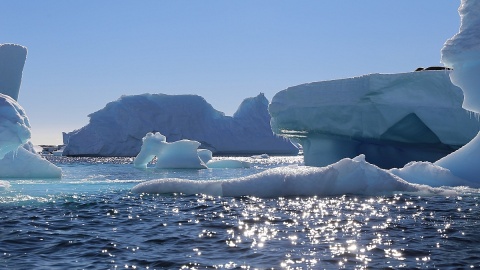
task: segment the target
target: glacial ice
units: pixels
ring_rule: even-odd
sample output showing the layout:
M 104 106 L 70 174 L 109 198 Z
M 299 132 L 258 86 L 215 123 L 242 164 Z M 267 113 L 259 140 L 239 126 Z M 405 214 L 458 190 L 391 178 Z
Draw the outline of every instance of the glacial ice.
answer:
M 141 140 L 143 141 L 140 153 L 134 158 L 134 166 L 137 168 L 147 168 L 147 164 L 153 160 L 156 156 L 157 159 L 155 167 L 165 169 L 203 169 L 207 167 L 198 154 L 197 150 L 200 145 L 199 142 L 188 140 L 181 140 L 170 143 L 166 141 L 166 137 L 160 133 L 156 133 L 147 133 L 145 137 Z
M 16 100 L 18 97 L 24 63 L 26 58 L 26 48 L 20 45 L 8 44 L 0 44 L 0 150 L 0 178 L 57 178 L 61 177 L 61 169 L 57 167 L 39 155 L 33 150 L 33 146 L 30 141 L 31 133 L 31 127 L 24 109 L 20 106 Z M 9 186 L 2 183 L 3 187 Z
M 27 49 L 21 45 L 11 44 L 0 44 L 0 93 L 7 95 L 16 100 L 18 99 L 24 65 L 26 60 L 27 53 Z
M 461 25 L 458 33 L 454 35 L 451 39 L 447 40 L 442 49 L 442 61 L 445 65 L 454 68 L 450 75 L 452 82 L 457 85 L 463 90 L 465 97 L 463 107 L 471 110 L 478 114 L 480 111 L 480 14 L 480 1 L 476 0 L 462 0 L 459 10 L 459 14 L 461 19 Z M 461 178 L 474 182 L 480 182 L 480 134 L 477 134 L 475 138 L 458 150 L 447 156 L 437 161 L 436 165 L 449 169 L 451 173 Z
M 272 129 L 276 134 L 297 139 L 303 146 L 305 165 L 325 166 L 346 157 L 354 157 L 360 154 L 366 154 L 366 160 L 383 168 L 397 168 L 416 160 L 433 162 L 459 148 L 471 140 L 479 130 L 480 125 L 478 119 L 470 112 L 462 109 L 463 95 L 461 89 L 452 84 L 449 78 L 450 71 L 440 70 L 403 73 L 399 74 L 373 74 L 352 78 L 310 83 L 292 87 L 275 94 L 269 107 Z
M 27 143 L 31 135 L 29 122 L 26 114 L 22 107 L 12 98 L 4 94 L 0 94 L 0 158 L 3 159 L 7 153 L 14 151 L 19 147 Z
M 200 96 L 189 95 L 142 94 L 144 95 L 123 96 L 118 100 L 107 104 L 104 108 L 89 115 L 91 121 L 85 127 L 64 135 L 65 148 L 63 154 L 71 156 L 136 156 L 140 150 L 143 136 L 149 132 L 159 132 L 167 137 L 170 142 L 186 139 L 201 142 L 201 148 L 207 149 L 218 155 L 229 155 L 272 154 L 293 155 L 298 153 L 298 149 L 289 141 L 273 134 L 270 125 L 270 116 L 268 112 L 268 101 L 263 94 L 244 100 L 233 117 L 227 116 L 216 110 Z
M 212 160 L 212 152 L 207 149 L 198 149 L 200 142 L 189 140 L 181 140 L 170 143 L 166 141 L 166 137 L 157 131 L 156 133 L 147 133 L 142 140 L 142 145 L 140 153 L 134 158 L 134 167 L 145 169 L 152 160 L 156 158 L 155 168 L 168 169 L 197 169 L 216 168 L 246 168 L 250 167 L 250 163 L 242 161 L 228 159 L 218 160 Z
M 146 181 L 135 186 L 132 191 L 136 193 L 151 193 L 166 194 L 170 193 L 197 194 L 204 194 L 216 196 L 231 196 L 235 197 L 247 195 L 262 197 L 297 196 L 324 196 L 348 194 L 369 195 L 391 195 L 397 193 L 411 193 L 429 195 L 435 194 L 450 195 L 455 192 L 444 189 L 409 183 L 391 173 L 365 161 L 364 156 L 361 155 L 353 159 L 346 158 L 328 166 L 324 167 L 294 166 L 280 167 L 267 170 L 260 173 L 240 178 L 224 180 L 207 180 L 203 181 L 180 179 L 162 179 Z

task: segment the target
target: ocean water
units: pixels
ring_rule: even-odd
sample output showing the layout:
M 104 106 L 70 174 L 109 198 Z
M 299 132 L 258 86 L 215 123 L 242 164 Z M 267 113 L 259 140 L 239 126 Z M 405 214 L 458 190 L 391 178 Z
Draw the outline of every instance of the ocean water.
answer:
M 437 196 L 423 197 L 406 194 L 397 194 L 393 196 L 354 196 L 257 198 L 252 196 L 236 197 L 213 197 L 200 194 L 187 196 L 181 194 L 155 195 L 135 194 L 130 192 L 131 188 L 142 181 L 161 178 L 178 178 L 202 180 L 237 178 L 279 166 L 302 164 L 302 157 L 271 157 L 267 159 L 237 158 L 252 163 L 252 167 L 244 169 L 172 170 L 134 169 L 130 158 L 83 158 L 47 157 L 63 169 L 64 175 L 61 180 L 9 180 L 11 187 L 0 191 L 0 269 L 382 269 L 386 268 L 425 269 L 459 269 L 480 268 L 480 223 L 479 194 L 476 190 L 460 189 L 457 196 Z

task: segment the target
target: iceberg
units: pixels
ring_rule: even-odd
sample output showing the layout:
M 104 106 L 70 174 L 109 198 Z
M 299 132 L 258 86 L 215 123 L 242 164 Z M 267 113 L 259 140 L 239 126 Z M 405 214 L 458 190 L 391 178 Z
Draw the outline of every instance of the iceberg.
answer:
M 269 169 L 260 173 L 244 177 L 224 180 L 190 180 L 173 178 L 152 180 L 141 183 L 132 188 L 133 193 L 154 193 L 158 194 L 181 193 L 186 195 L 195 194 L 205 194 L 215 196 L 229 196 L 233 197 L 244 196 L 270 197 L 291 196 L 328 196 L 348 194 L 367 195 L 390 195 L 401 192 L 429 195 L 437 194 L 452 195 L 454 191 L 438 188 L 433 188 L 425 185 L 411 184 L 391 173 L 365 161 L 364 156 L 361 155 L 353 159 L 347 158 L 325 167 L 291 166 Z
M 19 45 L 9 44 L 4 44 L 0 46 L 0 158 L 0 178 L 57 178 L 61 177 L 61 169 L 51 163 L 36 153 L 33 146 L 30 141 L 31 135 L 30 124 L 27 116 L 24 110 L 17 101 L 22 76 L 22 72 L 27 52 L 25 47 Z M 9 186 L 3 184 L 4 188 Z
M 197 169 L 216 168 L 246 168 L 250 167 L 250 163 L 242 161 L 225 159 L 226 160 L 212 160 L 212 152 L 207 149 L 198 149 L 200 142 L 189 140 L 181 140 L 170 143 L 166 141 L 166 137 L 158 132 L 156 133 L 147 133 L 145 137 L 142 140 L 142 145 L 140 153 L 134 158 L 134 166 L 137 168 L 145 169 L 152 160 L 156 159 L 155 168 L 166 169 Z
M 465 97 L 463 104 L 464 108 L 471 110 L 477 114 L 480 113 L 480 75 L 480 1 L 476 0 L 462 0 L 459 9 L 459 13 L 461 20 L 459 32 L 450 39 L 446 41 L 441 51 L 442 61 L 446 66 L 454 68 L 450 75 L 452 82 L 463 90 Z M 458 150 L 447 156 L 437 161 L 435 164 L 450 170 L 451 173 L 463 179 L 474 182 L 480 182 L 480 134 L 476 134 L 475 138 Z
M 394 74 L 371 74 L 358 77 L 310 83 L 291 87 L 276 94 L 273 98 L 269 108 L 272 129 L 276 134 L 299 141 L 303 147 L 305 164 L 313 166 L 325 166 L 347 157 L 352 158 L 360 154 L 366 154 L 366 160 L 383 168 L 399 168 L 411 161 L 415 160 L 434 162 L 466 144 L 478 133 L 480 125 L 478 119 L 473 113 L 462 108 L 463 96 L 461 89 L 451 83 L 448 70 L 425 70 L 425 71 Z
M 62 155 L 73 156 L 136 156 L 140 151 L 143 137 L 149 132 L 159 132 L 167 137 L 170 142 L 186 139 L 200 142 L 199 148 L 208 150 L 217 155 L 248 155 L 259 154 L 294 155 L 298 153 L 298 149 L 289 141 L 274 134 L 270 126 L 270 116 L 268 112 L 268 101 L 264 95 L 260 94 L 256 97 L 245 99 L 231 118 L 216 110 L 200 96 L 191 95 L 144 94 L 140 95 L 123 96 L 116 101 L 108 103 L 104 108 L 89 115 L 90 119 L 89 124 L 82 128 L 64 135 L 64 144 L 67 144 Z
M 197 150 L 200 145 L 199 142 L 188 140 L 181 140 L 170 143 L 166 142 L 166 137 L 157 132 L 158 133 L 147 133 L 145 137 L 141 140 L 143 141 L 140 153 L 134 158 L 134 166 L 137 168 L 147 168 L 147 164 L 156 157 L 157 159 L 155 167 L 165 169 L 203 169 L 207 167 L 199 156 Z
M 25 62 L 26 61 L 27 51 L 26 47 L 20 45 L 12 44 L 0 44 L 0 93 L 2 93 L 9 96 L 15 100 L 17 100 L 21 83 L 22 75 Z

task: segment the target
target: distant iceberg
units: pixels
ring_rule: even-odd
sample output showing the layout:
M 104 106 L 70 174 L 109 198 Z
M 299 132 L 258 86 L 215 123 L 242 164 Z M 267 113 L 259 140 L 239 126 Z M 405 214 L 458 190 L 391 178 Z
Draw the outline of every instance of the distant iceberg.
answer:
M 478 133 L 480 125 L 478 119 L 473 113 L 462 108 L 463 96 L 462 90 L 451 83 L 448 70 L 433 71 L 426 71 L 395 74 L 373 74 L 352 78 L 310 83 L 292 87 L 275 94 L 269 107 L 272 129 L 276 134 L 296 139 L 303 145 L 305 164 L 315 166 L 326 166 L 346 157 L 352 158 L 360 154 L 365 154 L 367 161 L 383 168 L 400 168 L 411 161 L 427 161 L 434 162 L 469 142 Z
M 159 132 L 168 138 L 170 142 L 186 139 L 201 142 L 200 148 L 211 150 L 216 155 L 251 155 L 267 153 L 275 155 L 294 155 L 298 153 L 298 149 L 289 141 L 274 134 L 270 126 L 270 116 L 268 112 L 268 101 L 263 94 L 244 100 L 233 117 L 227 116 L 216 110 L 200 96 L 191 95 L 144 94 L 140 95 L 123 96 L 116 101 L 108 103 L 104 108 L 89 115 L 90 119 L 89 125 L 64 135 L 64 144 L 67 144 L 62 155 L 73 156 L 135 156 L 139 153 L 142 143 L 142 138 L 149 132 Z

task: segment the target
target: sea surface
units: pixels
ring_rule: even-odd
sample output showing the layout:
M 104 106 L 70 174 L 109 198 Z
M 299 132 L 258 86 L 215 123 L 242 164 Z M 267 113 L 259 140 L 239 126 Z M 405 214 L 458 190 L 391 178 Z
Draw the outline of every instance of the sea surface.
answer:
M 292 197 L 262 198 L 247 196 L 234 198 L 176 194 L 151 195 L 130 193 L 130 189 L 137 184 L 147 180 L 163 178 L 178 178 L 198 180 L 227 179 L 250 175 L 277 166 L 302 165 L 302 157 L 235 158 L 252 163 L 251 168 L 232 169 L 178 170 L 134 169 L 131 158 L 74 158 L 46 156 L 63 170 L 63 179 L 9 180 L 11 187 L 0 191 L 0 269 L 385 269 L 461 269 L 480 268 L 480 224 L 479 191 L 467 189 L 455 196 L 433 196 L 425 197 L 408 194 L 398 194 L 391 196 L 360 196 L 350 195 L 323 197 Z

